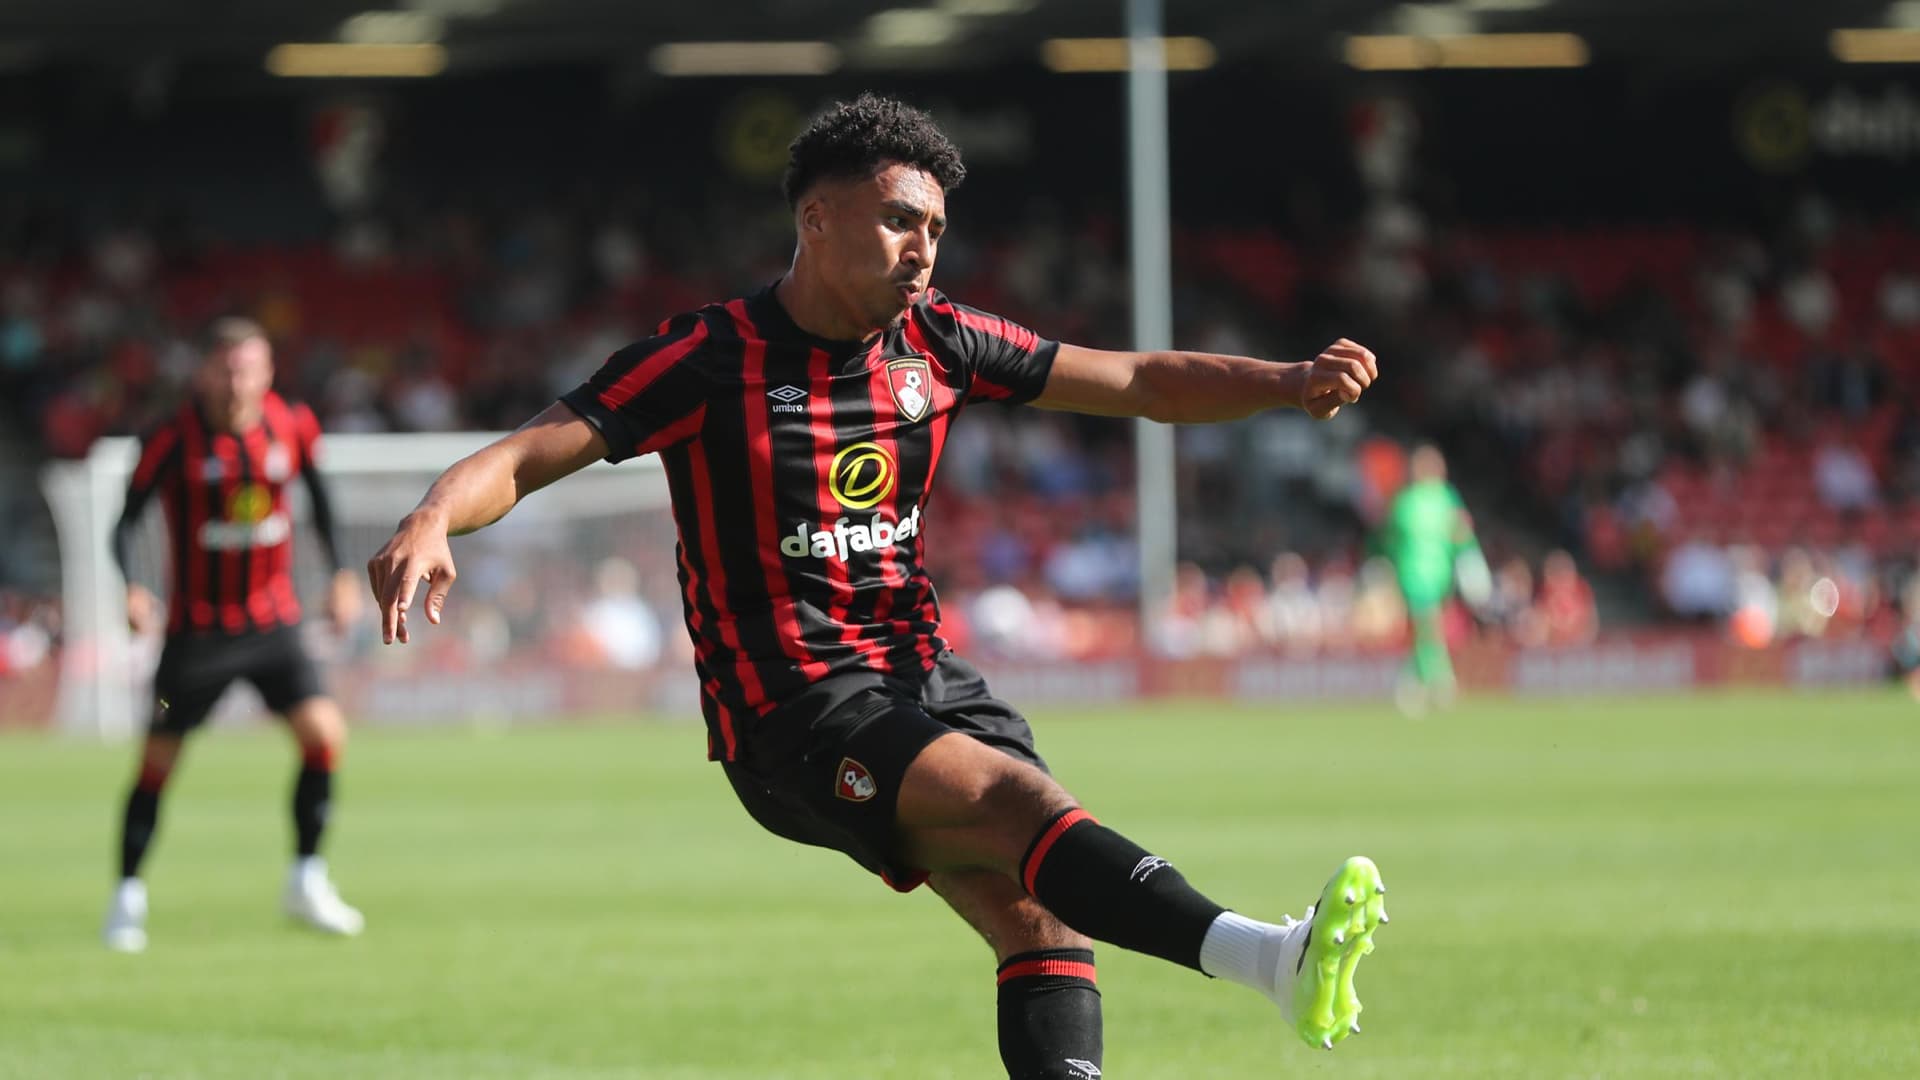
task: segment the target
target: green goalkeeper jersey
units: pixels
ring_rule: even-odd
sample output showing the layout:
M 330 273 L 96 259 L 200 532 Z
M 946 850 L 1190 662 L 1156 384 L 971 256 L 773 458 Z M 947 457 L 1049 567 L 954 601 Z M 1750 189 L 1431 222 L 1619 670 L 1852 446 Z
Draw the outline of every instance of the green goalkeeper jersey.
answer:
M 1381 547 L 1393 563 L 1409 603 L 1421 606 L 1438 604 L 1451 590 L 1458 556 L 1478 548 L 1464 504 L 1454 487 L 1443 479 L 1410 483 L 1395 497 L 1382 530 Z

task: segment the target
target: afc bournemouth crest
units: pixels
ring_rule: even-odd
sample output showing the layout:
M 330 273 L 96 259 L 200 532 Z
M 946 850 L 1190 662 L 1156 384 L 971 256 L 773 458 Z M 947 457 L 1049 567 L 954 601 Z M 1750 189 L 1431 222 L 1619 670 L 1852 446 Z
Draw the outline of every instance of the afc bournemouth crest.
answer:
M 847 801 L 862 802 L 870 800 L 877 792 L 877 784 L 864 766 L 849 757 L 844 757 L 837 768 L 835 790 L 836 796 Z
M 932 405 L 932 375 L 927 358 L 916 356 L 888 361 L 885 370 L 889 388 L 902 418 L 908 422 L 916 422 L 927 415 Z

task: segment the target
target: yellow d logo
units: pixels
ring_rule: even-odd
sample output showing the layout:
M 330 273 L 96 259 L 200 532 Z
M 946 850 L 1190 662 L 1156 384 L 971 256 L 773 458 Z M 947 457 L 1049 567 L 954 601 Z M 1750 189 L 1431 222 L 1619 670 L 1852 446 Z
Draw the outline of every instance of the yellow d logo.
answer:
M 229 521 L 253 524 L 264 520 L 272 510 L 272 498 L 268 488 L 259 484 L 240 484 L 228 499 L 227 516 Z
M 897 477 L 897 465 L 891 453 L 874 442 L 860 442 L 839 450 L 832 461 L 829 482 L 832 495 L 848 510 L 863 510 L 873 507 L 893 493 Z

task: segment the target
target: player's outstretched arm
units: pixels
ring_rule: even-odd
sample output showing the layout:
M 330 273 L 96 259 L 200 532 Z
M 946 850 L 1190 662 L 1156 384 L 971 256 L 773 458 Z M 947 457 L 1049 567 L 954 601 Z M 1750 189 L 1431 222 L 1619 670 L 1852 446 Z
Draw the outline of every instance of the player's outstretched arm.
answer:
M 1060 344 L 1043 392 L 1033 402 L 1040 407 L 1098 415 L 1143 417 L 1168 423 L 1199 423 L 1238 419 L 1273 408 L 1298 407 L 1319 419 L 1331 418 L 1345 405 L 1356 402 L 1377 376 L 1377 361 L 1371 351 L 1343 337 L 1311 361 L 1291 363 L 1183 351 L 1113 352 Z
M 383 643 L 409 642 L 406 615 L 421 579 L 429 582 L 426 606 L 428 621 L 436 624 L 456 573 L 447 538 L 476 530 L 500 519 L 527 495 L 607 455 L 607 445 L 597 430 L 571 409 L 557 402 L 518 430 L 454 464 L 437 479 L 421 502 L 399 525 L 394 535 L 368 563 L 369 580 L 380 613 Z

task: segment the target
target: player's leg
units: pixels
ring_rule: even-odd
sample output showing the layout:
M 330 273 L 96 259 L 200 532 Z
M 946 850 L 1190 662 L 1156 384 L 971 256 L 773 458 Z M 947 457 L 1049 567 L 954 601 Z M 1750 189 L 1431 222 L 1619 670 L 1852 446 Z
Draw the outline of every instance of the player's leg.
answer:
M 291 706 L 286 713 L 289 729 L 295 741 L 301 759 L 292 790 L 291 812 L 294 828 L 296 860 L 318 858 L 321 844 L 331 811 L 335 770 L 344 752 L 347 736 L 344 719 L 337 705 L 330 697 L 316 696 L 307 698 Z
M 184 745 L 184 736 L 151 729 L 144 740 L 138 771 L 125 801 L 120 842 L 120 875 L 122 879 L 138 879 L 157 828 L 161 795 L 177 764 Z
M 966 736 L 954 734 L 934 739 L 914 758 L 901 783 L 897 812 L 901 861 L 933 870 L 986 869 L 1010 876 L 1065 924 L 1093 938 L 1257 988 L 1277 1003 L 1303 1039 L 1328 1048 L 1359 1026 L 1351 975 L 1384 915 L 1378 871 L 1364 858 L 1349 859 L 1330 879 L 1303 922 L 1264 923 L 1232 913 L 1194 889 L 1175 867 L 1089 816 L 1056 781 L 1040 770 Z
M 1448 585 L 1445 581 L 1429 580 L 1403 569 L 1398 579 L 1407 614 L 1410 643 L 1408 656 L 1396 688 L 1396 704 L 1403 714 L 1414 718 L 1424 714 L 1431 706 L 1449 704 L 1453 695 L 1453 674 L 1440 616 Z
M 286 627 L 261 637 L 261 656 L 249 674 L 269 707 L 284 717 L 301 757 L 290 797 L 296 853 L 282 901 L 288 915 L 325 932 L 351 936 L 365 928 L 363 914 L 341 900 L 319 851 L 332 810 L 335 772 L 347 742 L 347 726 L 337 703 L 324 693 L 318 671 L 300 643 L 296 628 Z
M 186 737 L 201 724 L 217 702 L 231 677 L 222 669 L 220 656 L 200 641 L 176 637 L 165 644 L 154 684 L 154 705 L 135 778 L 124 800 L 119 849 L 119 875 L 103 926 L 103 937 L 109 948 L 125 952 L 141 952 L 147 945 L 148 893 L 141 872 L 155 837 L 164 790 L 179 762 Z
M 1064 925 L 1009 877 L 992 871 L 956 871 L 931 875 L 930 885 L 993 948 L 997 962 L 997 1017 L 999 1050 L 1010 1080 L 1090 1080 L 1101 1075 L 1103 1056 L 1102 1016 L 1091 941 Z
M 319 850 L 331 811 L 335 768 L 345 747 L 346 725 L 337 704 L 329 697 L 312 695 L 287 708 L 285 715 L 299 750 L 300 764 L 294 783 L 291 803 L 296 849 L 282 902 L 288 915 L 321 931 L 347 936 L 358 935 L 364 928 L 364 915 L 341 899 Z

